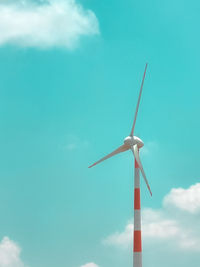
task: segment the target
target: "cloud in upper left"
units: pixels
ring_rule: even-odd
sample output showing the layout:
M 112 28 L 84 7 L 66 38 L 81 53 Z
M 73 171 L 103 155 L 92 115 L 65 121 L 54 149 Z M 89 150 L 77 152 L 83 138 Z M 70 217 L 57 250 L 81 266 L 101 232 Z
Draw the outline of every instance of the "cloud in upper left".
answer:
M 81 36 L 89 36 L 99 34 L 99 27 L 98 20 L 93 11 L 84 8 L 74 0 L 42 0 L 34 1 L 28 0 L 10 1 L 2 0 L 0 4 L 0 45 L 11 44 L 23 47 L 35 47 L 44 49 L 54 47 L 63 47 L 69 49 L 74 49 L 79 43 Z
M 4 237 L 0 243 L 0 267 L 27 267 L 22 261 L 20 257 L 21 249 L 18 244 L 11 240 L 7 237 Z

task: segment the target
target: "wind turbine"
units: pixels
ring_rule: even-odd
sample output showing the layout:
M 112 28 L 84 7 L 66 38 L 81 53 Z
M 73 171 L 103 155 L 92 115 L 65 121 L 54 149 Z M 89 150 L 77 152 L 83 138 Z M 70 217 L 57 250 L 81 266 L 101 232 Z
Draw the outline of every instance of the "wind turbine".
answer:
M 134 183 L 134 224 L 133 247 L 133 257 L 134 255 L 133 266 L 136 267 L 142 267 L 142 251 L 141 228 L 141 218 L 140 191 L 140 170 L 149 191 L 152 197 L 152 193 L 144 171 L 139 155 L 139 151 L 144 145 L 143 141 L 139 138 L 135 136 L 134 135 L 135 126 L 139 107 L 142 91 L 145 77 L 147 68 L 147 64 L 146 64 L 144 73 L 137 103 L 136 110 L 132 127 L 131 131 L 129 136 L 124 139 L 124 144 L 122 145 L 112 152 L 96 162 L 90 166 L 88 167 L 90 168 L 100 163 L 105 160 L 114 156 L 119 153 L 124 152 L 128 150 L 132 150 L 135 160 Z

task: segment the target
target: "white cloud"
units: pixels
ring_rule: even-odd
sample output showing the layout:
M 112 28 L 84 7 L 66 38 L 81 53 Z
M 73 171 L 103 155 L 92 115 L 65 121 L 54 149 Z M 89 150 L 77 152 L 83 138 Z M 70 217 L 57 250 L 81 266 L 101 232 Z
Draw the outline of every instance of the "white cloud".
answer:
M 80 266 L 83 267 L 100 267 L 94 263 L 87 263 L 87 264 Z
M 24 263 L 21 261 L 20 257 L 21 249 L 15 242 L 11 240 L 8 237 L 4 237 L 0 243 L 0 267 L 25 267 Z
M 145 209 L 142 214 L 143 218 L 143 234 L 144 238 L 149 238 L 166 239 L 170 238 L 179 234 L 180 228 L 179 230 L 179 226 L 175 220 L 166 218 L 163 216 L 162 212 L 158 210 L 146 209 Z
M 89 142 L 86 140 L 81 140 L 78 136 L 74 135 L 73 136 L 72 134 L 67 136 L 67 140 L 66 145 L 60 146 L 65 150 L 71 150 L 69 151 L 80 149 L 87 149 L 89 145 Z
M 113 234 L 112 234 L 103 240 L 103 244 L 106 245 L 112 245 L 126 249 L 131 243 L 132 239 L 133 228 L 133 224 L 132 223 L 128 223 L 125 228 L 123 232 L 117 232 Z
M 175 220 L 164 218 L 161 211 L 149 209 L 144 209 L 142 213 L 142 235 L 144 239 L 148 240 L 152 239 L 156 240 L 162 239 L 164 240 L 172 238 L 176 236 L 180 235 L 180 231 L 179 226 Z M 126 248 L 131 245 L 132 241 L 133 231 L 133 223 L 129 222 L 128 223 L 125 228 L 123 232 L 117 232 L 109 236 L 104 240 L 103 241 L 104 244 L 117 246 L 123 248 L 127 249 Z
M 198 213 L 200 210 L 200 183 L 198 183 L 196 184 L 191 186 L 187 189 L 180 188 L 176 188 L 172 189 L 168 195 L 164 198 L 164 205 L 167 206 L 173 206 L 180 209 L 184 210 L 191 213 Z
M 189 225 L 185 226 L 182 222 L 183 217 L 179 217 L 175 218 L 174 214 L 169 214 L 164 208 L 161 210 L 145 209 L 142 214 L 143 218 L 143 231 L 142 231 L 145 242 L 152 242 L 150 241 L 158 242 L 162 242 L 170 244 L 175 247 L 184 250 L 200 251 L 200 238 L 198 226 L 193 232 L 194 228 Z
M 41 48 L 58 47 L 64 47 L 70 49 L 76 47 L 81 36 L 93 35 L 99 33 L 98 21 L 94 13 L 90 10 L 86 10 L 74 0 L 54 0 L 38 1 L 34 3 L 31 0 L 7 1 L 2 0 L 0 4 L 0 45 L 7 44 L 15 44 L 24 47 L 37 47 Z
M 145 156 L 148 155 L 148 157 L 150 153 L 152 154 L 156 151 L 158 150 L 158 143 L 154 141 L 148 141 L 150 142 L 146 142 L 144 146 L 141 150 L 141 155 Z
M 172 189 L 168 195 L 164 199 L 164 203 L 162 209 L 158 210 L 150 209 L 144 209 L 142 212 L 142 233 L 144 245 L 147 245 L 152 243 L 159 242 L 164 244 L 168 244 L 172 247 L 180 250 L 191 251 L 195 252 L 196 251 L 200 252 L 200 227 L 198 223 L 199 219 L 200 213 L 198 214 L 199 209 L 197 207 L 198 198 L 197 195 L 199 188 L 199 184 L 196 184 L 187 189 Z M 102 241 L 106 245 L 110 245 L 115 246 L 121 248 L 126 248 L 132 244 L 133 227 L 133 223 L 128 222 L 123 231 L 112 234 Z M 193 210 L 197 213 L 191 213 L 191 210 L 183 208 L 184 207 L 184 203 L 190 201 L 190 206 L 194 207 Z M 170 209 L 171 205 L 174 205 L 174 209 Z M 183 213 L 182 210 L 187 211 L 187 213 Z M 180 199 L 184 201 L 176 201 L 180 198 Z

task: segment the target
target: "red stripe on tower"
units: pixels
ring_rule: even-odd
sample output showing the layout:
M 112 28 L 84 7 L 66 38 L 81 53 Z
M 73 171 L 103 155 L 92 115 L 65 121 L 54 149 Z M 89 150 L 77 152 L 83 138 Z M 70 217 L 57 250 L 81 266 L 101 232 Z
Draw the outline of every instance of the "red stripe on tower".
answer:
M 134 234 L 134 252 L 142 252 L 142 248 L 141 235 L 141 231 L 136 231 L 135 229 Z
M 140 210 L 140 188 L 135 188 L 134 197 L 134 209 L 136 210 Z
M 135 168 L 139 168 L 139 166 L 136 160 L 135 161 Z

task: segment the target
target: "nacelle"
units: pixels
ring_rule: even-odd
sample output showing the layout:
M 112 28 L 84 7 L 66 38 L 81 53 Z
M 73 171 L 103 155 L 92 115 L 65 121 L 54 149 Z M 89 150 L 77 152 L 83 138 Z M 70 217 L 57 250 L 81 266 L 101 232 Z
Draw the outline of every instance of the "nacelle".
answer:
M 130 147 L 136 144 L 138 145 L 138 148 L 140 148 L 144 146 L 144 145 L 143 141 L 139 138 L 135 136 L 129 136 L 124 139 L 124 144 L 130 146 Z

